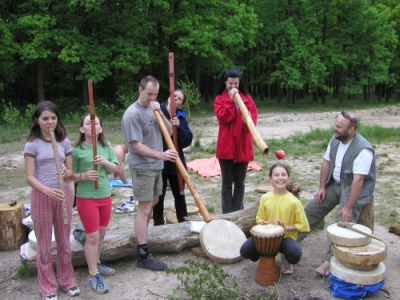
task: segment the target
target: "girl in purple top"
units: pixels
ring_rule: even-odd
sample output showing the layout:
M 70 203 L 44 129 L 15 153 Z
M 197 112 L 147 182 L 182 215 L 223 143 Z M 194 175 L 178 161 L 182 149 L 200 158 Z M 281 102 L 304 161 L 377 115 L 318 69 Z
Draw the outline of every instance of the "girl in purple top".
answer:
M 72 150 L 70 141 L 66 137 L 66 131 L 60 119 L 58 110 L 55 104 L 49 101 L 41 101 L 36 107 L 33 113 L 30 126 L 30 133 L 24 149 L 26 179 L 28 184 L 32 187 L 31 196 L 31 214 L 34 224 L 34 229 L 37 240 L 37 263 L 39 283 L 43 299 L 57 300 L 57 285 L 70 296 L 80 295 L 80 291 L 76 284 L 74 272 L 71 262 L 71 256 L 69 238 L 70 238 L 72 210 L 70 192 L 66 181 L 73 178 L 72 165 Z M 50 128 L 54 128 L 54 133 L 57 144 L 61 166 L 61 170 L 64 180 L 64 189 L 60 190 L 58 186 L 58 178 L 55 160 L 50 137 Z M 56 265 L 57 280 L 53 270 L 51 251 L 52 227 L 54 227 L 54 232 L 57 244 L 57 261 Z M 68 225 L 64 225 L 62 200 L 66 201 L 68 214 Z

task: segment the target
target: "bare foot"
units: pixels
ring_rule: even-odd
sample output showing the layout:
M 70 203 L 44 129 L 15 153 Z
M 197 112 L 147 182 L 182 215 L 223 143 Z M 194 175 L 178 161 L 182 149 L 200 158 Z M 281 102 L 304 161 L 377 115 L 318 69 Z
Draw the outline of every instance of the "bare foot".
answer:
M 317 273 L 323 276 L 328 276 L 330 274 L 329 269 L 330 264 L 329 263 L 328 261 L 324 261 L 315 271 Z

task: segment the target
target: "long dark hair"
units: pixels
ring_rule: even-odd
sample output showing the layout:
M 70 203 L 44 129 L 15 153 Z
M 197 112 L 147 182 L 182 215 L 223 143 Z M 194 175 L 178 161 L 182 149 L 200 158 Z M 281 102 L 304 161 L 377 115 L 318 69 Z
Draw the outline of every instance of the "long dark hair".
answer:
M 54 131 L 56 141 L 60 142 L 64 140 L 67 134 L 64 126 L 61 120 L 58 108 L 54 103 L 50 101 L 45 100 L 40 102 L 36 105 L 35 109 L 32 115 L 30 126 L 30 133 L 27 140 L 31 141 L 36 138 L 42 137 L 40 127 L 37 120 L 45 110 L 50 111 L 56 115 L 57 119 L 57 125 Z
M 109 145 L 108 144 L 105 138 L 104 134 L 104 130 L 100 133 L 99 134 L 97 140 L 98 141 L 102 144 L 101 145 L 105 147 Z M 82 148 L 82 144 L 86 139 L 85 134 L 81 132 L 80 132 L 78 141 L 75 144 L 76 147 L 78 147 Z M 90 116 L 90 114 L 86 114 L 82 119 L 80 123 L 80 127 L 84 126 L 83 125 L 84 119 L 88 116 Z M 101 128 L 102 126 L 102 122 L 98 116 L 96 114 L 95 117 L 97 117 L 99 120 Z
M 239 78 L 239 90 L 242 94 L 247 95 L 249 94 L 247 90 L 244 85 L 240 71 L 236 68 L 230 68 L 226 70 L 220 75 L 220 76 L 216 89 L 216 95 L 221 95 L 226 88 L 226 82 L 228 78 Z

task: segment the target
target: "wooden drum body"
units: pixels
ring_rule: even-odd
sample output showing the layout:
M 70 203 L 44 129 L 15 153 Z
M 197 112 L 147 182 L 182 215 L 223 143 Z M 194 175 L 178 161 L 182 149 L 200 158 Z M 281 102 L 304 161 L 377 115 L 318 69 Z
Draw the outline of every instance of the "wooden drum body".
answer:
M 373 270 L 377 268 L 381 262 L 385 260 L 387 256 L 387 247 L 385 243 L 381 241 L 375 239 L 371 239 L 371 243 L 364 246 L 352 247 L 348 247 L 332 244 L 331 245 L 332 254 L 341 261 L 342 264 L 347 267 L 354 270 L 367 271 Z
M 260 255 L 260 260 L 255 280 L 258 284 L 266 286 L 270 286 L 278 283 L 279 279 L 279 273 L 276 266 L 275 257 L 278 253 L 282 242 L 284 237 L 285 231 L 283 227 L 279 225 L 269 224 L 267 225 L 256 225 L 252 227 L 250 231 L 254 245 L 256 249 Z

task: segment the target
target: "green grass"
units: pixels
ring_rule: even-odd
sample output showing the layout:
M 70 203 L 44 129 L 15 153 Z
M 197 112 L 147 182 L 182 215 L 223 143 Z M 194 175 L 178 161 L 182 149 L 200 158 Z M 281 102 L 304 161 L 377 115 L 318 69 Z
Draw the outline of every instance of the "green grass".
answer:
M 287 155 L 300 160 L 305 156 L 308 163 L 314 164 L 312 171 L 319 173 L 322 156 L 333 133 L 333 127 L 324 129 L 311 127 L 309 132 L 303 133 L 297 133 L 285 138 L 264 140 L 270 149 L 284 149 Z M 192 110 L 193 119 L 190 123 L 194 136 L 193 145 L 184 152 L 188 161 L 200 158 L 208 158 L 215 154 L 216 140 L 208 139 L 206 143 L 202 136 L 206 134 L 200 129 L 213 118 L 212 102 L 202 107 L 201 114 L 197 109 Z M 0 132 L 0 156 L 14 154 L 21 155 L 28 133 L 27 125 L 15 126 L 1 125 Z M 390 147 L 400 148 L 400 130 L 396 128 L 388 128 L 377 125 L 359 123 L 358 132 L 367 138 L 376 148 L 383 144 L 390 144 Z M 206 201 L 210 212 L 218 211 L 220 195 L 220 181 L 204 178 L 189 170 L 194 186 L 209 186 L 202 196 Z M 19 188 L 27 186 L 23 166 L 14 167 L 4 160 L 2 164 L 3 171 L 0 175 L 0 190 Z M 259 151 L 255 151 L 255 161 L 263 163 L 263 170 L 252 176 L 248 176 L 246 181 L 250 184 L 257 185 L 268 184 L 268 169 L 274 161 L 272 152 L 267 157 L 262 155 Z M 120 144 L 123 139 L 123 132 L 119 121 L 109 120 L 103 120 L 103 126 L 106 139 L 113 144 Z M 394 166 L 397 162 L 384 153 L 377 156 L 377 165 L 378 175 L 383 174 L 397 178 L 400 173 L 387 168 Z M 301 184 L 303 188 L 313 189 L 318 181 L 318 174 L 311 178 L 303 175 L 301 169 L 291 173 L 291 179 Z M 394 219 L 391 207 L 376 206 L 377 220 L 384 225 Z M 400 193 L 394 183 L 386 183 L 376 188 L 376 193 L 381 193 L 386 196 L 398 198 Z M 270 99 L 261 103 L 257 102 L 260 113 L 265 112 L 283 111 L 287 108 L 278 108 Z M 68 137 L 73 144 L 78 138 L 78 123 L 66 123 Z M 290 110 L 295 113 L 305 111 L 305 107 L 311 104 L 305 100 L 301 100 Z M 396 114 L 389 106 L 386 112 Z M 393 207 L 398 208 L 397 202 L 393 202 Z M 307 203 L 309 199 L 302 199 L 302 203 Z M 329 109 L 336 108 L 332 104 Z M 317 106 L 312 110 L 320 110 Z M 206 111 L 209 115 L 202 115 Z M 373 109 L 370 114 L 375 114 Z
M 24 278 L 29 276 L 28 267 L 26 263 L 23 263 L 21 267 L 17 270 L 16 277 L 17 278 Z

